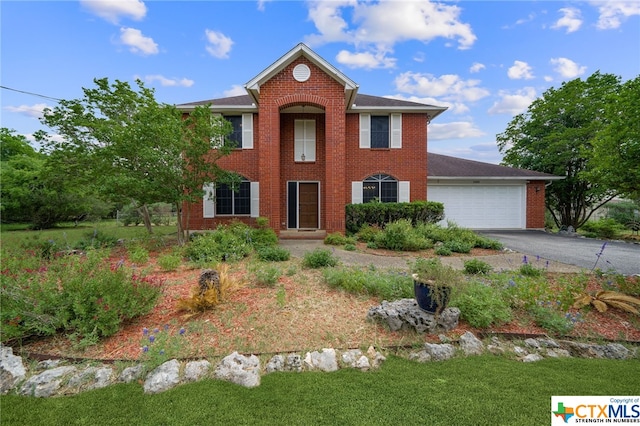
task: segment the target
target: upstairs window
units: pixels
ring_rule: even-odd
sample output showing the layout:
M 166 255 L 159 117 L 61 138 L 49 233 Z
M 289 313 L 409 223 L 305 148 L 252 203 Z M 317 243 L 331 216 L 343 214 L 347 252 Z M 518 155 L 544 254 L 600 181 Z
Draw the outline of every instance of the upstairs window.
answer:
M 240 149 L 242 148 L 243 126 L 242 128 L 242 116 L 238 115 L 239 116 L 224 116 L 225 119 L 230 122 L 233 128 L 232 133 L 228 135 L 228 139 L 232 142 L 234 147 Z
M 382 149 L 387 148 L 402 148 L 402 115 L 398 113 L 394 113 L 389 115 L 373 115 L 366 113 L 360 113 L 360 148 Z
M 299 162 L 316 162 L 316 124 L 315 120 L 295 120 L 294 125 L 294 161 Z
M 375 200 L 382 202 L 398 202 L 398 181 L 394 178 L 385 174 L 377 174 L 366 178 L 363 182 L 363 204 Z
M 240 149 L 253 149 L 253 114 L 249 113 L 238 115 L 228 115 L 222 116 L 218 113 L 214 113 L 214 116 L 223 118 L 231 124 L 232 128 L 232 132 L 226 136 L 227 140 L 231 142 L 233 147 Z M 214 148 L 219 147 L 222 143 L 222 138 L 218 138 L 217 140 L 211 140 Z

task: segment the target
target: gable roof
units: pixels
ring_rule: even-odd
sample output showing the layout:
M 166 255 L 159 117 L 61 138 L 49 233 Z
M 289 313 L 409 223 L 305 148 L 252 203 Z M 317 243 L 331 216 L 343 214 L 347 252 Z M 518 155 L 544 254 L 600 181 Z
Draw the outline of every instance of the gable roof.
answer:
M 313 51 L 303 43 L 300 43 L 277 60 L 251 80 L 245 84 L 245 88 L 256 104 L 259 104 L 260 92 L 260 86 L 270 79 L 295 60 L 302 56 L 306 58 L 328 75 L 339 83 L 345 87 L 345 104 L 347 108 L 352 104 L 358 89 L 358 85 L 332 65 Z
M 565 179 L 563 177 L 535 171 L 504 166 L 464 159 L 438 154 L 428 153 L 427 158 L 427 174 L 429 179 L 468 179 L 475 178 L 480 179 L 525 180 L 556 180 Z

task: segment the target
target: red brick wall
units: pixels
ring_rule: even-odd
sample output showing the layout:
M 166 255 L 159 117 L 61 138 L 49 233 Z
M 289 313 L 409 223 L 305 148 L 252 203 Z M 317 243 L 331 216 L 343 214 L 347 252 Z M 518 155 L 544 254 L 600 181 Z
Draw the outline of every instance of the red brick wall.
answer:
M 545 213 L 545 181 L 530 181 L 527 183 L 526 196 L 526 228 L 537 229 L 544 229 Z
M 402 114 L 402 149 L 359 149 L 359 113 L 347 114 L 347 150 L 346 155 L 348 159 L 347 178 L 348 189 L 345 194 L 345 201 L 351 204 L 351 190 L 350 186 L 352 181 L 361 181 L 372 174 L 383 173 L 394 177 L 399 181 L 410 181 L 410 201 L 426 200 L 427 186 L 427 114 Z

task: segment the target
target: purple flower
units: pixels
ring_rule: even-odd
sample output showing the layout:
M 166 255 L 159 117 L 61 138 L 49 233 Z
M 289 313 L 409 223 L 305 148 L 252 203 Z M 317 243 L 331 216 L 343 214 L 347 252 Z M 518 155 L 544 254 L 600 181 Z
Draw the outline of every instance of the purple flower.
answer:
M 180 335 L 184 335 L 186 331 L 184 328 L 180 328 L 179 333 Z
M 167 324 L 164 325 L 164 329 L 165 331 L 169 330 L 169 325 Z
M 144 336 L 148 335 L 148 330 L 145 326 L 142 331 Z
M 145 345 L 142 347 L 142 351 L 145 353 L 148 352 L 149 349 L 147 345 Z
M 526 255 L 523 255 L 523 258 L 522 263 L 524 264 L 528 264 L 528 260 Z
M 155 328 L 154 331 L 154 333 L 159 333 L 160 332 L 159 328 Z
M 153 335 L 149 336 L 149 340 L 151 344 L 152 343 L 155 341 L 155 337 L 156 336 Z
M 165 351 L 164 350 L 160 350 L 159 353 L 160 355 L 164 355 Z

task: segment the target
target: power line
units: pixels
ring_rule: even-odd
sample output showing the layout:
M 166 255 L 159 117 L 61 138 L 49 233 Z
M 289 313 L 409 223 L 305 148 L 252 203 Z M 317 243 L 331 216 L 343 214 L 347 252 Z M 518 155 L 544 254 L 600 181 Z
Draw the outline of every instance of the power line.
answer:
M 52 97 L 35 93 L 16 89 L 0 85 L 0 88 L 20 93 L 26 94 L 43 98 L 58 101 L 62 101 L 62 99 Z

